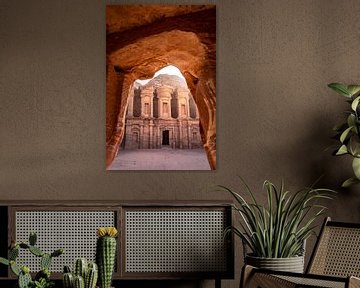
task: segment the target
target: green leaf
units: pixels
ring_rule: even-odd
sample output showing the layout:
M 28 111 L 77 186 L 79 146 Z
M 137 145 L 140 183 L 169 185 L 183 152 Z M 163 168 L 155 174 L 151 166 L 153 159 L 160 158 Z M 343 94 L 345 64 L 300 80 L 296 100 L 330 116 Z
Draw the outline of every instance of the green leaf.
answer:
M 0 257 L 0 263 L 5 265 L 9 265 L 9 260 L 2 257 Z
M 33 255 L 40 257 L 44 255 L 44 252 L 41 251 L 40 248 L 39 248 L 36 246 L 31 246 L 30 245 L 29 250 Z
M 340 139 L 340 140 L 343 144 L 344 142 L 346 139 L 346 138 L 351 130 L 352 130 L 353 126 L 349 127 L 341 134 Z
M 355 157 L 360 157 L 360 140 L 358 136 L 356 135 L 352 135 L 350 138 L 348 145 L 351 150 L 351 154 Z
M 17 266 L 15 261 L 10 261 L 10 267 L 13 273 L 18 276 L 19 275 L 21 271 L 19 267 Z
M 351 105 L 352 110 L 356 111 L 358 105 L 360 100 L 360 96 L 359 96 L 357 97 L 353 100 L 353 101 Z
M 353 185 L 358 184 L 360 183 L 360 180 L 355 177 L 353 177 L 348 179 L 342 183 L 342 187 L 347 188 Z
M 17 256 L 18 258 L 19 253 L 19 249 L 18 247 L 20 246 L 15 246 L 15 247 L 9 250 L 8 252 L 9 260 L 16 260 Z
M 348 149 L 347 149 L 346 145 L 342 145 L 338 150 L 336 154 L 337 155 L 343 155 L 348 153 Z
M 332 89 L 341 95 L 349 98 L 351 97 L 351 95 L 347 88 L 348 87 L 340 83 L 330 83 L 332 84 L 328 84 L 328 87 Z
M 358 93 L 360 92 L 360 85 L 348 85 L 347 88 L 348 91 L 351 96 L 353 96 Z
M 323 199 L 330 199 L 329 195 L 332 190 L 307 188 L 300 190 L 293 194 L 284 190 L 283 182 L 279 190 L 269 181 L 264 181 L 264 187 L 268 198 L 265 206 L 259 204 L 254 197 L 251 198 L 252 202 L 248 202 L 237 193 L 223 186 L 221 188 L 229 192 L 235 199 L 237 203 L 232 206 L 240 215 L 240 229 L 234 227 L 230 227 L 225 230 L 225 234 L 231 232 L 240 237 L 245 245 L 249 246 L 255 256 L 262 257 L 289 257 L 301 254 L 303 242 L 313 233 L 314 226 L 312 224 L 318 216 L 322 215 L 325 207 L 317 205 L 317 201 Z M 310 210 L 315 210 L 311 218 L 308 214 Z M 250 188 L 245 185 L 245 190 L 249 193 Z
M 40 266 L 41 264 L 41 269 L 45 269 L 45 268 L 49 269 L 49 266 L 50 268 L 52 258 L 50 254 L 45 253 L 44 255 L 43 253 L 43 257 L 42 255 Z
M 347 123 L 349 127 L 351 126 L 355 126 L 356 124 L 356 116 L 352 113 L 350 114 L 349 115 L 347 119 Z
M 357 178 L 358 179 L 360 180 L 360 158 L 356 158 L 356 156 L 353 160 L 352 165 L 353 170 L 355 175 Z

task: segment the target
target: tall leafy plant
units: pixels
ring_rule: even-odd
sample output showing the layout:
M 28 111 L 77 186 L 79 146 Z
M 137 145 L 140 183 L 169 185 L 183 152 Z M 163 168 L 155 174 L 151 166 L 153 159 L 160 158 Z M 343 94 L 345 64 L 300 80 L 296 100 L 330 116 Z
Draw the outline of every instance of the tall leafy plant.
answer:
M 340 142 L 339 145 L 333 154 L 337 156 L 343 155 L 350 154 L 352 158 L 352 165 L 354 176 L 350 178 L 343 182 L 342 186 L 345 187 L 360 183 L 360 110 L 359 106 L 360 98 L 360 85 L 346 85 L 339 83 L 332 83 L 327 86 L 339 94 L 345 97 L 347 102 L 350 104 L 350 109 L 346 113 L 346 121 L 334 127 L 337 134 L 336 136 Z
M 252 256 L 271 258 L 286 258 L 301 255 L 304 242 L 314 231 L 316 219 L 323 214 L 326 208 L 325 206 L 318 204 L 318 200 L 325 199 L 331 199 L 334 191 L 327 189 L 323 189 L 305 188 L 294 193 L 285 190 L 283 183 L 279 189 L 267 179 L 264 183 L 264 189 L 266 190 L 267 198 L 266 206 L 262 205 L 257 201 L 248 185 L 242 180 L 245 186 L 247 192 L 251 198 L 251 201 L 247 201 L 238 193 L 224 186 L 219 187 L 230 193 L 237 202 L 232 206 L 240 215 L 239 227 L 232 226 L 226 229 L 226 234 L 232 232 L 243 240 L 243 243 L 249 247 L 252 252 Z

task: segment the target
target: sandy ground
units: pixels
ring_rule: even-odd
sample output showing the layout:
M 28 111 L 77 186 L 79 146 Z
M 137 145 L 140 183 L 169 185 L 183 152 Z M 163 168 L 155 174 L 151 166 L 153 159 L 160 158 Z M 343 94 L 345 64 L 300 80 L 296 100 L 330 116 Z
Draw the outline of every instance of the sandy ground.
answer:
M 130 150 L 121 150 L 109 168 L 109 170 L 211 170 L 207 158 L 205 151 L 202 149 L 189 149 L 191 150 L 179 149 L 163 148 L 161 149 L 152 149 Z

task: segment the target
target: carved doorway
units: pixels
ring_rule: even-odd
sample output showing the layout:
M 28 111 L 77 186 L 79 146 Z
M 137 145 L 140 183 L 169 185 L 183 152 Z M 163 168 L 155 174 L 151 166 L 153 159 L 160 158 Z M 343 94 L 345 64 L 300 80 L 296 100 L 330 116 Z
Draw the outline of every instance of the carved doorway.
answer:
M 162 133 L 162 145 L 169 145 L 169 130 L 164 130 Z

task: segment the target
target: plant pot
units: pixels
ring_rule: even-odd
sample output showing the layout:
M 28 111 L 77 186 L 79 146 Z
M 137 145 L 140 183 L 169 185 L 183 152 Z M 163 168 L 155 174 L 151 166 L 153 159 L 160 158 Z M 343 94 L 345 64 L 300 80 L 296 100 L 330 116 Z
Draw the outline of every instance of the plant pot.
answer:
M 245 264 L 253 266 L 259 268 L 272 270 L 279 271 L 293 272 L 302 273 L 304 272 L 304 256 L 298 256 L 286 258 L 269 258 L 257 257 L 249 255 L 246 255 L 245 260 Z

